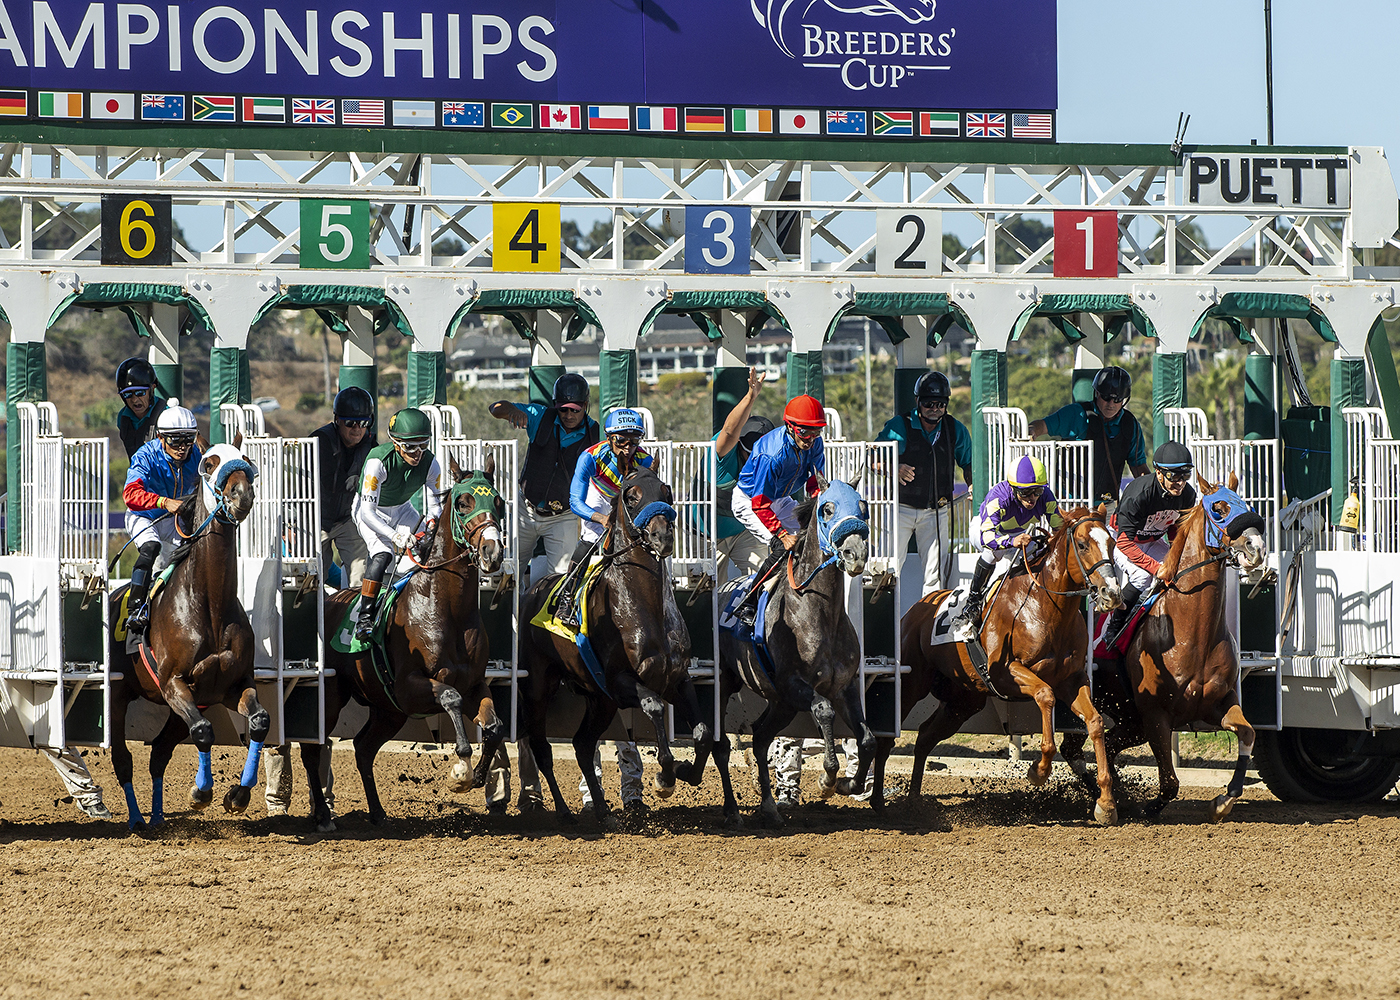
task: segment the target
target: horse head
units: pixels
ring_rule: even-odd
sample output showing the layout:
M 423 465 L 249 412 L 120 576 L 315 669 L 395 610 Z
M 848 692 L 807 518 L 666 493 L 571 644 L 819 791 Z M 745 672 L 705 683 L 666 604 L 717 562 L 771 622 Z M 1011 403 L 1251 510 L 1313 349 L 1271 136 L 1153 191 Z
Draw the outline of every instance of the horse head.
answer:
M 212 446 L 205 452 L 200 464 L 203 497 L 205 508 L 222 520 L 231 523 L 241 523 L 251 511 L 255 497 L 254 483 L 257 476 L 257 469 L 242 453 L 236 444 L 225 443 Z
M 623 537 L 630 539 L 635 532 L 640 535 L 640 543 L 659 560 L 669 557 L 674 547 L 674 523 L 678 513 L 673 504 L 673 491 L 650 467 L 639 466 L 623 480 L 619 504 L 615 505 L 614 514 Z
M 1237 494 L 1238 476 L 1232 471 L 1227 483 L 1211 484 L 1197 476 L 1202 497 L 1201 505 L 1206 515 L 1206 545 L 1213 549 L 1229 548 L 1228 558 L 1243 576 L 1254 578 L 1264 571 L 1267 549 L 1264 533 L 1266 521 Z
M 869 553 L 869 508 L 853 484 L 838 480 L 830 482 L 818 474 L 819 491 L 813 509 L 817 522 L 818 535 L 823 555 L 828 557 L 835 556 L 841 569 L 853 578 L 864 572 Z
M 1107 507 L 1102 503 L 1096 510 L 1083 509 L 1068 512 L 1066 527 L 1073 555 L 1083 580 L 1083 585 L 1091 590 L 1095 611 L 1099 613 L 1107 612 L 1122 606 L 1121 591 L 1114 571 L 1112 538 L 1106 527 Z
M 500 568 L 504 553 L 500 525 L 505 516 L 505 504 L 494 484 L 495 461 L 492 455 L 488 454 L 482 470 L 462 470 L 454 457 L 448 460 L 453 480 L 447 504 L 452 538 L 462 549 L 472 552 L 481 571 L 490 575 Z

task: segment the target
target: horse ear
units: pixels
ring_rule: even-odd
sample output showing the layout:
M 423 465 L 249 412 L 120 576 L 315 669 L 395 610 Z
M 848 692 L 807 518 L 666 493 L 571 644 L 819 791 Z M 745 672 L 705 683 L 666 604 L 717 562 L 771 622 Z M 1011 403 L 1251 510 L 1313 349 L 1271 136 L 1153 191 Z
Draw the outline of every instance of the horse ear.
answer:
M 819 492 L 820 491 L 824 491 L 829 488 L 830 483 L 822 473 L 816 472 L 814 475 L 817 482 Z
M 858 490 L 860 482 L 866 470 L 865 465 L 863 464 L 853 480 L 849 481 L 849 485 L 854 489 Z
M 1239 483 L 1239 479 L 1237 474 L 1233 469 L 1230 473 L 1226 484 L 1228 489 L 1233 492 L 1236 491 Z
M 200 472 L 203 477 L 209 478 L 219 466 L 222 462 L 222 457 L 217 454 L 208 454 L 202 460 L 200 464 Z
M 1208 482 L 1197 472 L 1196 478 L 1199 489 L 1203 495 L 1214 491 L 1212 484 Z
M 1107 503 L 1101 502 L 1096 511 L 1097 515 L 1100 519 L 1106 519 L 1107 513 Z
M 231 444 L 235 449 L 241 451 L 241 446 L 244 440 L 242 432 L 238 430 Z
M 674 494 L 671 485 L 662 483 L 662 498 L 666 504 L 674 504 Z
M 496 463 L 493 452 L 488 451 L 485 459 L 483 471 L 487 479 L 494 485 L 494 475 L 496 468 Z
M 454 454 L 449 456 L 449 467 L 453 482 L 459 482 L 463 477 L 463 472 Z

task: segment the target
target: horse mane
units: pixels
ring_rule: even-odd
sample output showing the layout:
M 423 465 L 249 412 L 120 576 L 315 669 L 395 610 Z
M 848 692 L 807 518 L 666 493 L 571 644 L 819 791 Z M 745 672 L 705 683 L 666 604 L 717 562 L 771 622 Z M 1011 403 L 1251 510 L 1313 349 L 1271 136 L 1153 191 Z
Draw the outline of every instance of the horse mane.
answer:
M 1187 538 L 1193 528 L 1196 521 L 1204 518 L 1204 510 L 1198 503 L 1179 523 L 1179 527 L 1166 558 L 1162 560 L 1162 565 L 1166 569 L 1167 579 L 1174 579 L 1184 552 Z

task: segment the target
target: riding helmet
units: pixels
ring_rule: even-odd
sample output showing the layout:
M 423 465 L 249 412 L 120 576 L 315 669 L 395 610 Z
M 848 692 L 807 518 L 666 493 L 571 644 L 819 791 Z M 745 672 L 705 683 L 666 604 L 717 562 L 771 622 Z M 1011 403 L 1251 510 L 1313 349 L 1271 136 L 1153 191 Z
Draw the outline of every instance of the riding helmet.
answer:
M 754 446 L 761 437 L 774 429 L 774 424 L 766 418 L 761 416 L 751 416 L 744 425 L 739 440 L 739 445 L 746 452 L 751 452 Z
M 928 371 L 919 377 L 915 386 L 915 396 L 918 401 L 940 400 L 947 401 L 950 396 L 950 384 L 946 375 L 937 371 Z
M 634 433 L 640 435 L 645 434 L 645 422 L 641 414 L 635 410 L 627 408 L 619 408 L 611 411 L 607 416 L 605 422 L 605 433 L 609 435 Z
M 783 414 L 783 418 L 786 423 L 806 427 L 825 427 L 827 423 L 823 406 L 820 401 L 809 395 L 799 395 L 788 402 Z
M 1007 471 L 1007 482 L 1014 488 L 1025 488 L 1037 486 L 1044 486 L 1048 484 L 1048 476 L 1044 463 L 1035 456 L 1025 455 L 1011 461 Z
M 408 407 L 398 411 L 390 418 L 388 430 L 391 439 L 400 442 L 426 442 L 431 434 L 431 426 L 428 418 L 422 410 L 414 407 Z
M 1172 469 L 1192 468 L 1194 464 L 1193 458 L 1188 448 L 1179 441 L 1168 441 L 1155 450 L 1153 463 L 1155 468 Z
M 178 398 L 172 397 L 167 400 L 166 408 L 162 411 L 157 419 L 157 433 L 161 435 L 168 433 L 187 433 L 196 432 L 198 428 L 195 416 L 191 410 L 182 406 Z
M 116 385 L 118 393 L 134 388 L 153 388 L 156 384 L 156 378 L 153 367 L 146 359 L 139 357 L 125 359 L 119 366 L 116 373 Z
M 1093 381 L 1093 389 L 1094 393 L 1106 399 L 1111 398 L 1121 399 L 1125 404 L 1131 397 L 1132 378 L 1125 369 L 1117 366 L 1108 366 L 1099 370 Z
M 589 401 L 590 392 L 588 384 L 584 377 L 576 373 L 569 372 L 562 375 L 555 381 L 553 388 L 553 403 L 557 407 L 563 404 L 572 404 L 587 408 Z
M 350 386 L 338 391 L 333 404 L 333 415 L 335 419 L 352 420 L 374 420 L 374 401 L 366 390 L 357 386 Z

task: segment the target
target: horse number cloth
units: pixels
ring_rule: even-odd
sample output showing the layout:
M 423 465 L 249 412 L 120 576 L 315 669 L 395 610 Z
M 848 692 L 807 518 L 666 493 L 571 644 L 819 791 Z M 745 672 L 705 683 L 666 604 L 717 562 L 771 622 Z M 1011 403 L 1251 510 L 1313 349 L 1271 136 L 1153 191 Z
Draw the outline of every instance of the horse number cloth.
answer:
M 580 628 L 576 631 L 559 619 L 556 614 L 559 598 L 566 576 L 561 576 L 552 589 L 541 608 L 532 619 L 531 623 L 574 643 L 590 675 L 601 690 L 608 695 L 604 672 L 589 640 L 588 597 L 593 585 L 601 575 L 603 560 L 601 556 L 594 555 L 591 559 L 576 590 L 575 599 L 579 612 Z

